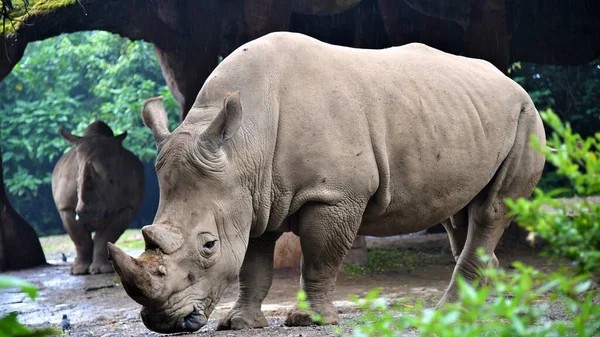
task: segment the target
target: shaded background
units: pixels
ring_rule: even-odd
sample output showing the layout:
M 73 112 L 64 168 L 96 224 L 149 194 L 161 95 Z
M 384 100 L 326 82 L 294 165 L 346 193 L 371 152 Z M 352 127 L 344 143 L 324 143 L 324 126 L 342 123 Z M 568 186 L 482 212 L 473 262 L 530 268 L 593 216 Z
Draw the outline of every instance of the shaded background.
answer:
M 127 130 L 129 134 L 124 144 L 143 160 L 146 172 L 146 194 L 143 205 L 130 227 L 138 228 L 152 221 L 158 202 L 158 187 L 154 170 L 155 148 L 151 133 L 143 125 L 140 118 L 141 103 L 150 96 L 164 95 L 172 129 L 177 126 L 179 107 L 166 85 L 152 44 L 140 41 L 132 41 L 107 32 L 89 31 L 59 36 L 28 44 L 24 56 L 9 76 L 0 83 L 0 134 L 5 182 L 10 201 L 40 236 L 64 233 L 51 193 L 50 178 L 55 162 L 69 147 L 58 135 L 58 128 L 62 126 L 79 135 L 87 125 L 97 119 L 105 121 L 117 134 Z M 554 66 L 519 62 L 511 64 L 509 75 L 529 92 L 539 110 L 552 108 L 578 132 L 587 137 L 600 129 L 600 59 L 590 63 L 576 66 Z M 590 22 L 580 20 L 585 17 L 566 2 L 554 2 L 545 7 L 532 2 L 516 9 L 516 2 L 508 0 L 507 5 L 513 14 L 508 23 L 512 28 L 514 45 L 531 46 L 512 51 L 515 57 L 531 58 L 533 51 L 543 54 L 536 59 L 564 64 L 579 62 L 581 50 L 571 46 L 586 43 L 585 36 L 597 36 L 586 31 Z M 334 15 L 318 16 L 292 13 L 289 30 L 307 34 L 327 42 L 342 45 L 353 45 L 359 37 L 363 48 L 382 48 L 398 42 L 392 40 L 385 33 L 384 23 L 374 0 L 363 0 L 364 4 L 353 10 Z M 463 34 L 461 26 L 456 21 L 424 22 L 414 19 L 419 13 L 399 1 L 397 11 L 406 17 L 402 29 L 404 39 L 418 41 L 424 37 L 420 24 L 431 24 L 427 37 L 436 47 L 461 54 L 463 45 L 451 43 Z M 240 32 L 239 22 L 234 19 L 222 21 L 220 53 L 227 56 L 245 37 Z M 546 190 L 564 184 L 548 166 L 539 186 Z M 567 47 L 559 53 L 551 52 L 562 45 Z M 355 29 L 357 20 L 361 20 L 360 30 Z M 572 36 L 582 36 L 581 40 L 573 41 Z

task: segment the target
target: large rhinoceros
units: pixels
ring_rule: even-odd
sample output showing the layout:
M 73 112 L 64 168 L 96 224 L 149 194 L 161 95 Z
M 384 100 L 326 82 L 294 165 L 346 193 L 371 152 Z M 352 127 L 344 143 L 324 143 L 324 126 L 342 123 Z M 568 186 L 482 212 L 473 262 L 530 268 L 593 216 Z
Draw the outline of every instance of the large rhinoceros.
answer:
M 201 90 L 194 105 L 181 125 L 170 134 L 160 98 L 147 100 L 142 111 L 144 123 L 152 130 L 158 149 L 156 165 L 160 188 L 160 202 L 153 225 L 142 228 L 147 250 L 135 259 L 109 243 L 110 257 L 128 295 L 143 306 L 140 317 L 149 329 L 160 332 L 193 331 L 203 327 L 228 283 L 239 276 L 239 297 L 234 307 L 218 324 L 218 329 L 237 329 L 267 326 L 260 306 L 271 285 L 274 243 L 282 232 L 291 231 L 300 236 L 303 253 L 301 284 L 313 309 L 322 315 L 324 323 L 335 323 L 339 317 L 331 301 L 338 270 L 356 235 L 388 236 L 415 232 L 445 221 L 458 266 L 440 303 L 457 299 L 457 274 L 473 280 L 483 263 L 475 252 L 481 246 L 490 256 L 509 221 L 503 198 L 529 197 L 543 171 L 544 157 L 529 146 L 530 134 L 546 144 L 542 122 L 527 92 L 486 61 L 454 56 L 417 43 L 383 50 L 365 50 L 329 45 L 304 35 L 280 32 L 267 35 L 240 47 L 217 67 Z M 285 322 L 289 325 L 313 324 L 309 314 L 295 306 Z
M 60 135 L 74 146 L 57 162 L 52 175 L 52 190 L 54 200 L 64 226 L 75 245 L 77 255 L 70 272 L 75 275 L 89 273 L 93 274 L 114 272 L 108 259 L 107 242 L 114 243 L 125 230 L 140 207 L 145 192 L 143 164 L 135 155 L 123 147 L 122 143 L 128 132 L 115 136 L 108 125 L 100 121 L 96 121 L 87 127 L 82 137 L 73 135 L 61 128 Z M 93 241 L 90 234 L 95 231 Z

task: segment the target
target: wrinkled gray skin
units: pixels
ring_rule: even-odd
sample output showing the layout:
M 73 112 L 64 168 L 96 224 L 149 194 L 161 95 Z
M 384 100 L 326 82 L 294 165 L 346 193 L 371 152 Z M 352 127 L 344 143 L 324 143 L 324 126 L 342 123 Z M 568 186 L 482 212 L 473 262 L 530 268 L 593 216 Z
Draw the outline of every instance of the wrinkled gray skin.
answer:
M 545 135 L 539 115 L 527 93 L 488 62 L 454 56 L 417 43 L 383 50 L 362 50 L 329 45 L 296 33 L 272 33 L 240 47 L 218 66 L 200 91 L 195 104 L 182 124 L 170 134 L 160 98 L 146 101 L 142 119 L 152 130 L 159 150 L 156 166 L 160 187 L 160 202 L 154 224 L 143 229 L 147 250 L 137 259 L 128 256 L 113 245 L 109 245 L 110 256 L 128 294 L 143 306 L 141 319 L 148 328 L 159 332 L 194 331 L 205 324 L 227 283 L 239 276 L 239 298 L 229 314 L 218 322 L 218 329 L 238 329 L 268 326 L 260 307 L 272 282 L 274 244 L 282 232 L 292 231 L 300 237 L 303 252 L 301 286 L 314 310 L 321 314 L 325 323 L 335 323 L 339 317 L 331 302 L 336 275 L 356 235 L 391 236 L 419 231 L 444 221 L 458 265 L 440 304 L 457 298 L 456 278 L 459 273 L 471 281 L 478 276 L 476 269 L 484 264 L 476 255 L 477 246 L 492 255 L 498 240 L 510 221 L 503 198 L 529 197 L 542 172 L 545 158 L 528 146 L 531 133 L 545 143 Z M 295 306 L 285 322 L 289 325 L 313 324 L 309 315 Z
M 52 187 L 53 197 L 64 226 L 75 245 L 77 255 L 70 272 L 75 275 L 88 273 L 93 274 L 115 272 L 108 260 L 107 243 L 116 241 L 125 230 L 139 208 L 145 193 L 143 165 L 137 157 L 121 145 L 128 133 L 115 136 L 109 126 L 99 120 L 88 126 L 81 137 L 70 134 L 61 128 L 60 133 L 73 147 L 57 161 L 52 177 Z M 93 239 L 91 233 L 95 231 Z

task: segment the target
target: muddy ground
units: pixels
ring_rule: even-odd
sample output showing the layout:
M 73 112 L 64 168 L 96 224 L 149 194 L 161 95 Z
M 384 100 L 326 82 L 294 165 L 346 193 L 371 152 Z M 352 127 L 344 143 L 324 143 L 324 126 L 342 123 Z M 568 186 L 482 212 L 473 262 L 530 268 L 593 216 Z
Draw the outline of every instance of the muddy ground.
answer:
M 12 311 L 17 311 L 21 322 L 35 327 L 50 326 L 58 327 L 63 314 L 67 314 L 73 326 L 72 336 L 160 336 L 144 328 L 139 316 L 140 306 L 129 298 L 124 291 L 116 274 L 81 276 L 71 276 L 69 264 L 75 258 L 72 243 L 65 236 L 41 238 L 48 261 L 53 265 L 29 270 L 8 273 L 34 283 L 40 288 L 39 297 L 33 302 L 26 295 L 15 290 L 0 290 L 0 316 Z M 350 322 L 359 314 L 348 299 L 349 294 L 364 295 L 371 289 L 382 286 L 384 295 L 391 299 L 406 298 L 413 300 L 424 299 L 432 306 L 440 298 L 450 279 L 454 264 L 452 256 L 441 251 L 447 240 L 445 233 L 398 240 L 374 239 L 368 241 L 368 245 L 377 256 L 392 256 L 394 261 L 373 262 L 366 268 L 341 270 L 333 300 L 341 315 L 340 328 L 347 333 L 351 332 Z M 236 300 L 237 286 L 233 285 L 228 288 L 206 326 L 194 335 L 207 336 L 336 336 L 333 327 L 306 327 L 290 328 L 282 326 L 286 313 L 294 305 L 299 283 L 299 272 L 295 270 L 277 271 L 270 292 L 263 305 L 263 310 L 270 323 L 270 328 L 240 331 L 215 331 L 216 320 L 224 315 Z M 516 260 L 520 260 L 544 270 L 555 269 L 532 249 L 522 248 L 517 250 L 496 252 L 502 265 L 506 267 Z M 129 230 L 117 244 L 135 257 L 142 252 L 139 231 Z M 66 264 L 60 260 L 60 252 L 67 254 L 68 260 Z

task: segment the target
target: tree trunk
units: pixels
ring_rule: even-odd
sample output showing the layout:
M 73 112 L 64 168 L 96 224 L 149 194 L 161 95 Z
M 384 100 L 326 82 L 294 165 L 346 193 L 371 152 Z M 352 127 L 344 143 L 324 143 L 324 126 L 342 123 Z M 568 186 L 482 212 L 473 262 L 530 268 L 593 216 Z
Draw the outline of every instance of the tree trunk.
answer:
M 0 148 L 0 272 L 29 268 L 46 264 L 46 260 L 40 243 L 36 233 L 32 227 L 22 218 L 10 204 L 4 187 L 2 157 L 2 153 Z

